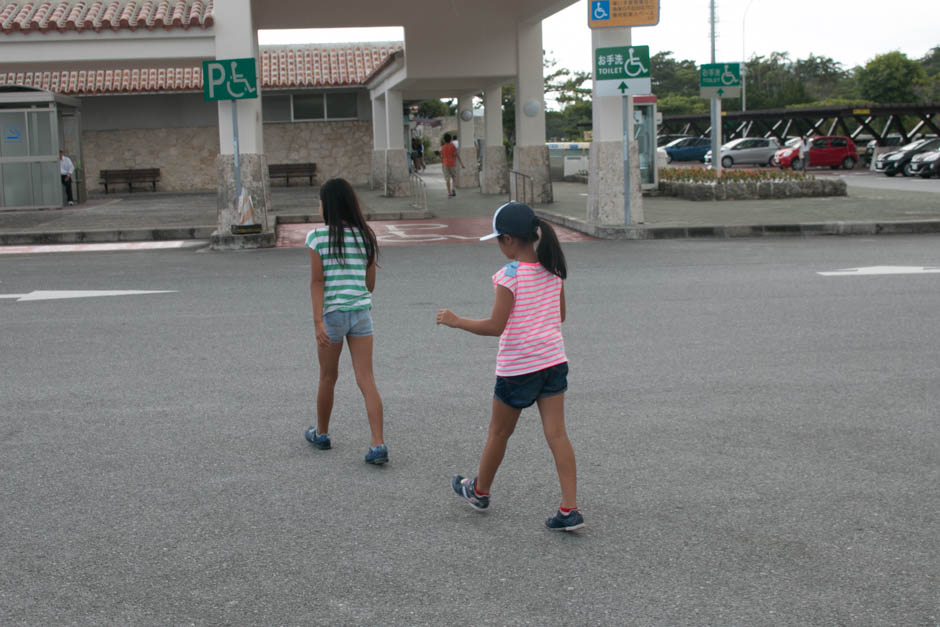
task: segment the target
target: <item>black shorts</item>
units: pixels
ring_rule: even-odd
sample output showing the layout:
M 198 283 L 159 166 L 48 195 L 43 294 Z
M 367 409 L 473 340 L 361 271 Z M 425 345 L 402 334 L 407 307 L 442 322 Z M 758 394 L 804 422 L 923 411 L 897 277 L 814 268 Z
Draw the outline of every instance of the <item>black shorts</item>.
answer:
M 515 409 L 524 409 L 535 403 L 537 399 L 562 394 L 567 390 L 568 363 L 564 362 L 542 370 L 515 376 L 503 377 L 497 376 L 494 392 L 494 398 Z

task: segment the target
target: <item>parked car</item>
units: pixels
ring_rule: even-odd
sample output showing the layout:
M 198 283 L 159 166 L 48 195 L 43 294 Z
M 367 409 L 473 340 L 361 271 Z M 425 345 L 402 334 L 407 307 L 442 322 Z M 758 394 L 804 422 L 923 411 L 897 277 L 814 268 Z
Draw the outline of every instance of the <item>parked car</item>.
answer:
M 866 167 L 870 166 L 874 156 L 874 152 L 878 145 L 877 140 L 873 139 L 867 142 L 865 149 L 863 162 Z M 882 140 L 881 147 L 894 147 L 901 146 L 904 142 L 902 136 L 898 134 L 890 134 Z
M 917 175 L 923 178 L 929 178 L 935 175 L 940 177 L 940 147 L 933 150 L 926 151 L 914 156 L 911 161 L 911 171 L 913 175 Z
M 704 162 L 704 157 L 710 148 L 712 139 L 703 137 L 688 137 L 686 138 L 678 139 L 665 146 L 665 151 L 667 154 L 668 161 L 700 161 Z
M 691 137 L 690 135 L 678 134 L 669 134 L 665 135 L 657 135 L 657 147 L 663 147 L 672 142 L 678 139 L 682 139 L 684 138 Z
M 893 152 L 881 155 L 875 160 L 875 172 L 881 172 L 892 178 L 900 172 L 905 176 L 913 176 L 911 161 L 915 155 L 935 149 L 940 145 L 940 138 L 933 139 L 921 139 L 910 143 Z
M 769 165 L 780 146 L 776 138 L 739 138 L 724 144 L 721 148 L 721 163 L 723 167 L 728 168 L 737 164 L 746 164 Z M 710 149 L 705 156 L 705 163 L 712 163 L 712 152 Z
M 853 169 L 857 162 L 856 146 L 851 138 L 844 136 L 817 136 L 809 139 L 808 166 L 813 167 L 821 167 L 828 166 L 834 169 L 841 167 L 845 169 Z M 799 144 L 794 140 L 790 140 L 785 147 L 777 151 L 771 164 L 782 168 L 791 167 L 795 169 L 802 169 L 802 164 L 799 153 Z

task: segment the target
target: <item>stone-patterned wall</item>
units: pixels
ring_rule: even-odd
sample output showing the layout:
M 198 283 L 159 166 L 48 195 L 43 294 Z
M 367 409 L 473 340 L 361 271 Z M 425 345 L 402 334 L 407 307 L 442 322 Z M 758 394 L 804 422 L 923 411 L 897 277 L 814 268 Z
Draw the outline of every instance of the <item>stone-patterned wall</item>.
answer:
M 366 185 L 370 183 L 371 166 L 373 150 L 372 126 L 370 121 L 344 121 L 340 122 L 272 123 L 264 124 L 264 143 L 268 164 L 302 162 L 313 162 L 317 164 L 317 181 L 321 183 L 332 177 L 343 177 L 354 185 Z M 274 185 L 284 185 L 281 180 Z
M 103 192 L 103 187 L 99 182 L 99 171 L 103 169 L 161 168 L 161 179 L 157 186 L 158 191 L 216 191 L 215 161 L 219 153 L 218 129 L 214 127 L 196 128 L 140 129 L 105 131 L 83 131 L 82 136 L 82 151 L 87 192 L 92 193 Z M 126 187 L 120 186 L 117 191 L 126 191 Z
M 161 178 L 156 189 L 167 192 L 215 191 L 219 188 L 216 176 L 216 159 L 219 154 L 218 128 L 213 127 L 84 131 L 82 135 L 82 149 L 87 190 L 91 193 L 104 192 L 99 182 L 99 171 L 103 169 L 161 168 Z M 346 121 L 341 122 L 269 123 L 264 125 L 264 141 L 267 163 L 315 162 L 317 166 L 317 180 L 321 182 L 340 175 L 355 185 L 369 184 L 372 153 L 372 129 L 370 121 Z

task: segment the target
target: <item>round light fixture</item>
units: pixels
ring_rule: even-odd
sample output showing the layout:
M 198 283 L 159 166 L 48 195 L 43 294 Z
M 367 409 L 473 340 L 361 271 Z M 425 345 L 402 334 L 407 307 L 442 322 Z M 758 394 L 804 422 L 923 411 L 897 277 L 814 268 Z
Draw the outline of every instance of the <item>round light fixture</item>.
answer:
M 538 115 L 541 110 L 541 104 L 538 100 L 534 99 L 530 99 L 524 103 L 523 107 L 523 111 L 526 116 L 530 117 L 534 117 Z
M 473 119 L 473 111 L 465 109 L 460 112 L 460 117 L 464 122 L 468 122 Z

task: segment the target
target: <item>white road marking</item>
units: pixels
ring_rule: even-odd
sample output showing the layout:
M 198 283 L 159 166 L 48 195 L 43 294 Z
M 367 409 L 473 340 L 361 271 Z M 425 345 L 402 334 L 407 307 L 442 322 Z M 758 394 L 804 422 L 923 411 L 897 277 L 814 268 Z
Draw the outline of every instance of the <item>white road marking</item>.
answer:
M 169 293 L 175 293 L 177 290 L 102 290 L 98 291 L 86 290 L 69 290 L 61 291 L 40 290 L 22 294 L 0 294 L 0 299 L 14 299 L 18 302 L 94 297 Z
M 76 244 L 46 245 L 0 246 L 0 255 L 7 254 L 25 254 L 48 253 L 117 251 L 191 248 L 206 246 L 208 242 L 204 240 L 171 240 L 167 241 L 156 241 Z
M 895 275 L 924 274 L 931 274 L 940 273 L 940 267 L 932 266 L 928 267 L 918 266 L 873 266 L 869 267 L 852 268 L 834 271 L 820 272 L 816 273 L 822 276 L 872 276 Z

